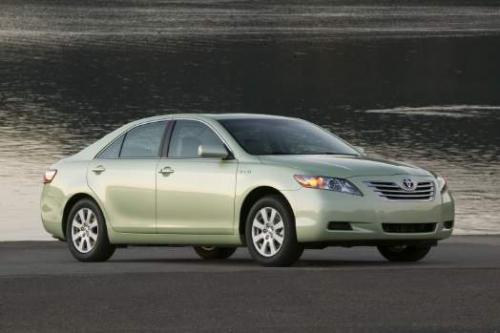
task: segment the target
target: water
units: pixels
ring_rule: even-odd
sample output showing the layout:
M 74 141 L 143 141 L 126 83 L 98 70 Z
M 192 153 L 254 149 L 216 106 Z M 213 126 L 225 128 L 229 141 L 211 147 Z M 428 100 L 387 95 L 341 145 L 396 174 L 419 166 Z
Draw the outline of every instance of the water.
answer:
M 301 1 L 261 2 L 229 1 L 180 1 L 176 2 L 110 1 L 69 2 L 24 0 L 0 2 L 0 240 L 48 239 L 41 226 L 38 206 L 42 174 L 45 168 L 58 159 L 76 152 L 111 130 L 131 120 L 152 115 L 179 112 L 245 112 L 278 114 L 303 117 L 329 128 L 354 144 L 365 147 L 368 153 L 414 163 L 446 175 L 457 201 L 457 233 L 500 233 L 500 191 L 500 9 L 488 1 L 450 1 L 438 6 L 432 1 L 407 2 L 403 5 L 391 6 L 389 2 L 316 1 L 304 5 Z

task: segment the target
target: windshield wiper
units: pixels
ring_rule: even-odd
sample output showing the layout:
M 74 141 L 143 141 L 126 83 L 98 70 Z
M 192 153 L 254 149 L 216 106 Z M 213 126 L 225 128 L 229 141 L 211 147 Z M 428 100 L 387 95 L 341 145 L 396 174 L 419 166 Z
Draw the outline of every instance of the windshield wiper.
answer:
M 313 153 L 307 153 L 307 155 L 344 155 L 355 156 L 359 156 L 356 154 L 346 153 L 328 152 L 315 152 Z
M 343 155 L 354 156 L 358 156 L 360 155 L 347 153 L 326 152 L 317 152 L 303 153 L 283 152 L 269 152 L 271 153 L 261 154 L 259 155 Z

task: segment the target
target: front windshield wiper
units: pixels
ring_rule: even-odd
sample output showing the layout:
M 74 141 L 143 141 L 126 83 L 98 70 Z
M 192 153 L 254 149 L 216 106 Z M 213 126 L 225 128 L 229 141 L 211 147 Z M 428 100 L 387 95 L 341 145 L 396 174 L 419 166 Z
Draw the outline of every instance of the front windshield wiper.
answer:
M 305 155 L 343 155 L 354 156 L 358 156 L 358 154 L 346 153 L 328 152 L 315 152 L 313 153 L 308 153 Z
M 259 155 L 341 155 L 356 156 L 360 156 L 357 154 L 346 153 L 326 152 L 321 152 L 301 153 L 295 153 L 289 152 L 291 153 L 283 152 L 269 152 L 271 153 L 261 154 Z

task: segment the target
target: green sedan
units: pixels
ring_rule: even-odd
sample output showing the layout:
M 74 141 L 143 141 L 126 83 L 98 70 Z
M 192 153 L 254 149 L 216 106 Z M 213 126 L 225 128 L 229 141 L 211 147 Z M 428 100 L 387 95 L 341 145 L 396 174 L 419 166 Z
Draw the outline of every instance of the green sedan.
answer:
M 454 226 L 454 202 L 444 178 L 434 173 L 405 163 L 368 158 L 361 149 L 353 146 L 321 127 L 300 119 L 252 114 L 180 114 L 147 118 L 124 125 L 76 154 L 52 165 L 45 173 L 41 204 L 42 219 L 45 229 L 56 238 L 66 241 L 73 256 L 80 261 L 104 261 L 111 257 L 117 247 L 129 245 L 191 245 L 203 259 L 224 259 L 232 255 L 237 247 L 246 246 L 254 259 L 265 266 L 288 266 L 298 260 L 305 248 L 324 248 L 328 246 L 376 246 L 384 257 L 392 261 L 416 261 L 422 259 L 437 242 L 450 236 Z

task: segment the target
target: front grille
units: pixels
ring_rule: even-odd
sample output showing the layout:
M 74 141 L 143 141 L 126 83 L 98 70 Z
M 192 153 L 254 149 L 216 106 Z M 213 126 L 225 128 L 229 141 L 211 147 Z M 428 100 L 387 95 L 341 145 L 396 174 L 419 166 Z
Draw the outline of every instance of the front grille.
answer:
M 436 227 L 436 223 L 420 223 L 416 224 L 396 223 L 383 223 L 382 226 L 384 232 L 389 233 L 425 233 L 434 232 Z
M 367 186 L 371 188 L 380 196 L 390 200 L 430 200 L 434 198 L 434 184 L 432 181 L 418 182 L 415 190 L 411 191 L 406 190 L 397 184 L 393 182 L 375 181 L 366 182 Z

